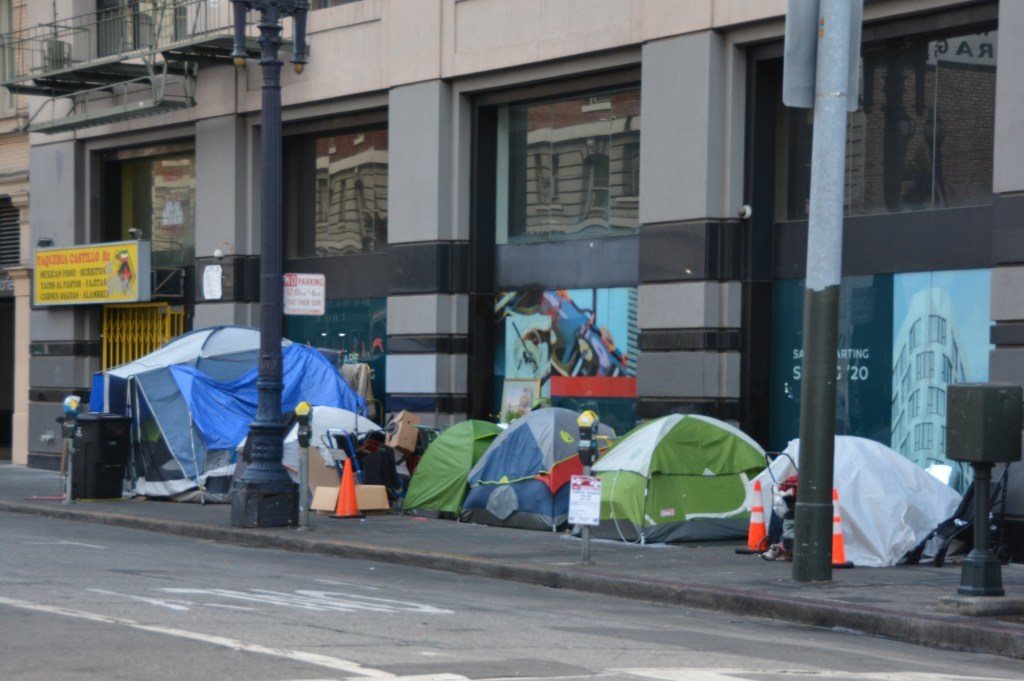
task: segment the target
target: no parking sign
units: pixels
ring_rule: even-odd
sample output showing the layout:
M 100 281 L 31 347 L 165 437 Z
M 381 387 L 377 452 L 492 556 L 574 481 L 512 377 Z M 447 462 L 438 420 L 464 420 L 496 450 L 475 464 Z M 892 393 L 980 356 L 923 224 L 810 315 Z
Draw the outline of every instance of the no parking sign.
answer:
M 570 482 L 570 494 L 568 520 L 570 524 L 594 526 L 599 525 L 600 515 L 601 479 L 595 476 L 573 475 Z

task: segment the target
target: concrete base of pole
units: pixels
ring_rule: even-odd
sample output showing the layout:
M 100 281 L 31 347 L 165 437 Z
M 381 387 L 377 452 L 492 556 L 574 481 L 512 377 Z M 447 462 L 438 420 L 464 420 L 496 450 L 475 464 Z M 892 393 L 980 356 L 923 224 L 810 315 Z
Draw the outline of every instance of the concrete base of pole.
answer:
M 997 558 L 986 547 L 983 551 L 975 547 L 962 562 L 961 583 L 957 593 L 964 596 L 996 597 L 1003 596 L 1005 592 L 1002 586 L 1001 565 Z
M 981 617 L 988 616 L 1003 616 L 1024 615 L 1024 598 L 1020 597 L 967 596 L 958 595 L 940 598 L 938 606 L 940 611 L 956 614 Z
M 232 495 L 231 506 L 231 524 L 237 527 L 261 528 L 293 526 L 297 524 L 297 490 L 295 484 L 289 483 L 282 485 L 275 485 L 251 483 L 243 483 L 237 486 Z

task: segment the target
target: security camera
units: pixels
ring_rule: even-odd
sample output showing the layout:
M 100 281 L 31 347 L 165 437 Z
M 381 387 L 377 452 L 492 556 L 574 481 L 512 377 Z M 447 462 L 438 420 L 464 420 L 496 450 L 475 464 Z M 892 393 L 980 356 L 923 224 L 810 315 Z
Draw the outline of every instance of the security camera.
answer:
M 132 238 L 136 240 L 141 240 L 143 235 L 142 229 L 134 227 L 127 229 Z
M 222 248 L 218 247 L 213 252 L 213 257 L 218 260 L 222 260 L 225 254 Z
M 747 220 L 751 218 L 752 214 L 752 208 L 749 204 L 745 204 L 740 207 L 739 213 L 739 218 L 743 220 Z

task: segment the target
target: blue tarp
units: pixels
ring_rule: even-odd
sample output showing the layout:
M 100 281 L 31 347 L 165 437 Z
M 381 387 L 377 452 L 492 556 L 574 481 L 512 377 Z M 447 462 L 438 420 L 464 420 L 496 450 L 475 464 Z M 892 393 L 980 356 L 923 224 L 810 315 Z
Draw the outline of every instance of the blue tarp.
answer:
M 253 369 L 234 381 L 224 382 L 215 380 L 196 368 L 184 365 L 169 366 L 172 375 L 187 404 L 194 424 L 202 434 L 208 450 L 233 449 L 246 435 L 257 410 L 258 394 L 256 385 L 258 370 Z M 337 407 L 365 415 L 365 402 L 347 384 L 341 375 L 319 351 L 299 344 L 292 344 L 282 349 L 283 373 L 282 413 L 290 413 L 302 400 L 317 405 Z

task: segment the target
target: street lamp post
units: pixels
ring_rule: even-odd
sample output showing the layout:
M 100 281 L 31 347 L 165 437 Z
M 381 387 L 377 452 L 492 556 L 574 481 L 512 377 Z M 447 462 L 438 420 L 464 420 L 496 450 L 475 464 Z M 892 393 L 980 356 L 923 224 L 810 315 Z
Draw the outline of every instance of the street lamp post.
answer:
M 250 428 L 252 459 L 236 486 L 232 499 L 232 525 L 244 527 L 272 527 L 296 524 L 297 500 L 295 487 L 282 464 L 283 442 L 282 405 L 282 357 L 281 348 L 283 305 L 282 261 L 282 157 L 280 61 L 278 53 L 282 43 L 281 20 L 290 16 L 294 18 L 294 45 L 292 61 L 300 74 L 305 63 L 305 26 L 309 4 L 307 0 L 232 0 L 234 13 L 234 47 L 232 53 L 236 66 L 244 67 L 249 55 L 246 48 L 246 15 L 249 10 L 260 12 L 259 30 L 260 62 L 263 74 L 261 134 L 261 278 L 260 293 L 261 309 L 257 415 Z

